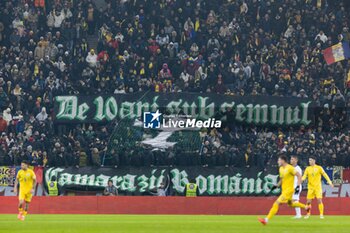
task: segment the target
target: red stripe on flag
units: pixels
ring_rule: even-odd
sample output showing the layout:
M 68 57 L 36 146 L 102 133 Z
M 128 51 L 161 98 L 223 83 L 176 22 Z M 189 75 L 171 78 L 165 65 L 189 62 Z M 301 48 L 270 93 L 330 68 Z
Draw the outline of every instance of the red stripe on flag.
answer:
M 34 167 L 34 171 L 36 176 L 36 180 L 38 184 L 41 184 L 43 181 L 43 167 Z
M 332 47 L 331 47 L 324 49 L 322 52 L 325 60 L 328 65 L 329 65 L 335 62 L 335 59 L 334 59 Z
M 344 169 L 343 172 L 343 177 L 342 178 L 345 183 L 349 183 L 350 181 L 350 168 L 346 168 L 348 169 Z

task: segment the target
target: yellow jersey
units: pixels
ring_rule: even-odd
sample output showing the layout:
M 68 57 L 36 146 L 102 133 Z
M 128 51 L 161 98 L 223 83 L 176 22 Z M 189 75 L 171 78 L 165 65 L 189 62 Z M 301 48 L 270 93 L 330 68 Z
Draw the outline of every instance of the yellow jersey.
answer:
M 282 193 L 290 192 L 294 192 L 294 176 L 295 176 L 297 172 L 295 168 L 292 165 L 288 164 L 284 167 L 282 165 L 279 169 L 279 175 L 282 182 L 281 189 L 282 187 Z
M 19 190 L 23 193 L 27 193 L 31 191 L 33 187 L 33 183 L 36 178 L 34 171 L 30 169 L 24 170 L 20 169 L 22 170 L 19 170 L 16 177 L 19 182 L 20 186 Z
M 308 179 L 308 189 L 320 189 L 322 188 L 321 181 L 322 176 L 327 180 L 328 184 L 332 184 L 332 182 L 327 174 L 321 166 L 315 165 L 313 166 L 308 166 L 305 170 L 304 174 L 302 178 L 303 181 L 307 179 Z

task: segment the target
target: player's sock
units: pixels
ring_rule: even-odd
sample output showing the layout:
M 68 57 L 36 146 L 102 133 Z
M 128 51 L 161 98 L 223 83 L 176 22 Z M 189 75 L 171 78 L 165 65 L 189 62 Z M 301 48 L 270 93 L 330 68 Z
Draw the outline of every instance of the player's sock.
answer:
M 306 208 L 307 215 L 305 216 L 310 216 L 311 214 L 311 204 L 306 204 L 307 210 Z
M 297 217 L 301 216 L 301 210 L 298 206 L 297 208 L 295 208 L 296 215 Z
M 324 212 L 324 205 L 325 204 L 322 203 L 318 204 L 319 211 L 321 216 L 323 216 Z
M 23 215 L 22 213 L 23 211 L 23 209 L 22 208 L 18 208 L 19 212 L 17 216 L 17 217 L 20 221 Z
M 278 212 L 279 206 L 277 203 L 274 203 L 267 216 L 268 221 L 270 219 Z
M 27 215 L 27 211 L 23 211 L 22 215 L 23 213 L 23 216 L 25 216 Z
M 303 204 L 299 202 L 294 202 L 290 205 L 293 207 L 297 207 L 305 209 L 306 205 Z

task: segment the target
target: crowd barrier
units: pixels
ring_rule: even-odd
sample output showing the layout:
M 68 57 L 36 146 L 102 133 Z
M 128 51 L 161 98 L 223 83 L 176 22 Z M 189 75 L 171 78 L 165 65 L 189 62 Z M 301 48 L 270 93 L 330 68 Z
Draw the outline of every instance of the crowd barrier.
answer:
M 182 214 L 189 215 L 193 214 L 206 215 L 265 215 L 270 208 L 276 197 L 199 197 L 195 198 L 175 197 L 141 197 L 123 196 L 115 197 L 93 196 L 71 196 L 49 197 L 42 196 L 40 197 L 34 197 L 31 204 L 29 212 L 33 214 Z M 350 215 L 350 198 L 324 198 L 325 208 L 325 213 L 329 215 Z M 18 201 L 17 197 L 0 197 L 0 214 L 16 214 Z M 294 214 L 294 211 L 285 205 L 280 208 L 279 214 L 288 215 Z M 318 214 L 317 202 L 314 202 L 313 214 Z M 302 202 L 305 201 L 303 197 Z

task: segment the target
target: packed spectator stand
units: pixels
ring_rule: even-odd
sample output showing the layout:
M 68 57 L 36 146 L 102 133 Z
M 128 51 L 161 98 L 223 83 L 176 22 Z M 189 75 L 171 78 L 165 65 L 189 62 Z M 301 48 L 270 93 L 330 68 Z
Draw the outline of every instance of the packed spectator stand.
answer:
M 328 66 L 323 59 L 322 50 L 340 41 L 350 41 L 350 6 L 347 1 L 279 0 L 161 0 L 157 1 L 141 0 L 108 0 L 103 1 L 81 0 L 12 0 L 0 2 L 0 133 L 0 165 L 18 165 L 22 159 L 29 160 L 32 165 L 53 166 L 143 166 L 162 165 L 235 166 L 239 167 L 258 166 L 263 170 L 280 153 L 300 155 L 304 164 L 308 155 L 315 155 L 323 166 L 340 165 L 350 167 L 350 133 L 347 125 L 350 102 L 350 61 L 343 61 Z M 319 115 L 313 128 L 273 129 L 235 125 L 218 130 L 208 129 L 201 132 L 203 141 L 198 142 L 197 150 L 190 155 L 178 150 L 154 151 L 139 147 L 127 149 L 129 135 L 117 149 L 106 148 L 115 129 L 113 121 L 108 125 L 87 124 L 77 125 L 60 125 L 55 123 L 53 117 L 54 96 L 71 94 L 79 95 L 135 93 L 143 91 L 169 93 L 178 92 L 214 93 L 222 95 L 246 96 L 251 95 L 310 98 L 317 104 Z

